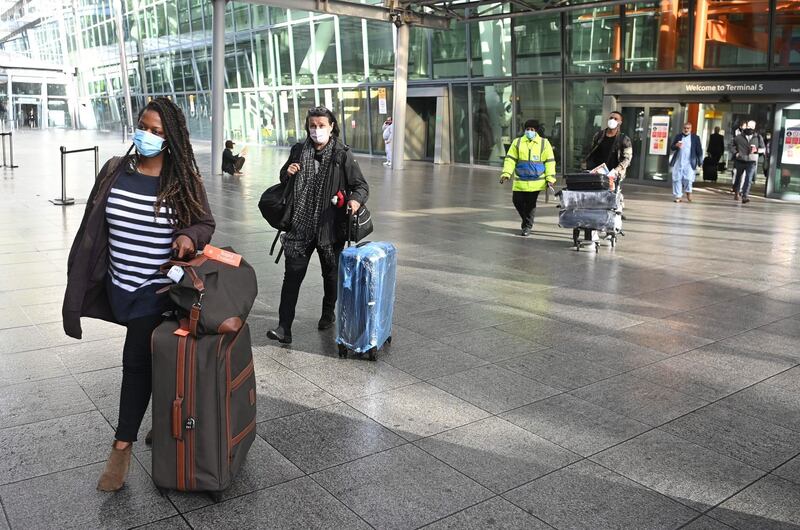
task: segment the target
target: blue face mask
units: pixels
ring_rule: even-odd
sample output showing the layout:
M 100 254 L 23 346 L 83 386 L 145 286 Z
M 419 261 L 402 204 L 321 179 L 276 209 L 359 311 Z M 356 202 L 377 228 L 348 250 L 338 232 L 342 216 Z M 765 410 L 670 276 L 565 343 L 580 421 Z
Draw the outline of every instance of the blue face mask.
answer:
M 156 156 L 162 152 L 165 147 L 165 140 L 158 136 L 142 129 L 137 129 L 134 134 L 133 141 L 137 151 L 140 155 L 148 158 Z
M 534 131 L 527 131 L 526 129 L 525 134 L 525 136 L 530 140 L 534 139 L 536 135 L 536 132 Z

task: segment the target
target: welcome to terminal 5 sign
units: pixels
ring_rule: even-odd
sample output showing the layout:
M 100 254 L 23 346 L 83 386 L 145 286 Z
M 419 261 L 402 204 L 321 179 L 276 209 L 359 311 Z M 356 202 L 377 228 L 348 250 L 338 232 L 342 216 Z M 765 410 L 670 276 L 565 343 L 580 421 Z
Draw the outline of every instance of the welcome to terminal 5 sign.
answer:
M 672 95 L 676 96 L 697 94 L 719 96 L 752 95 L 783 96 L 789 101 L 800 100 L 800 80 L 779 80 L 751 82 L 747 81 L 713 81 L 700 80 L 696 81 L 674 81 L 635 83 L 609 82 L 606 86 L 605 93 L 609 95 Z

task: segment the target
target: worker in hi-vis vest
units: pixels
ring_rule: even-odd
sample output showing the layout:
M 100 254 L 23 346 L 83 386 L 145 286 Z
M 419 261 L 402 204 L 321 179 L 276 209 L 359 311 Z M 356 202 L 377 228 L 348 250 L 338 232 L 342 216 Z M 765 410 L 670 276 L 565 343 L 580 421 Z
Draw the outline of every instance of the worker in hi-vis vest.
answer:
M 540 126 L 538 120 L 530 119 L 524 123 L 524 135 L 513 141 L 506 155 L 500 180 L 501 185 L 514 176 L 512 197 L 513 203 L 521 218 L 521 236 L 529 236 L 533 227 L 534 213 L 539 193 L 547 187 L 552 187 L 556 180 L 555 176 L 556 166 L 553 149 L 549 141 L 538 133 Z

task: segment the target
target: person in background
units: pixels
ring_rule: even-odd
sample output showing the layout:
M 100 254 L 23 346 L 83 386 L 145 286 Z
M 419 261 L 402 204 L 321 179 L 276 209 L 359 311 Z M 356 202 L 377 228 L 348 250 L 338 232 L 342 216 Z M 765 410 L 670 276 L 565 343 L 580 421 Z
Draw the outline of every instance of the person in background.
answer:
M 245 162 L 245 157 L 241 155 L 245 154 L 245 149 L 242 150 L 239 155 L 233 155 L 232 150 L 235 144 L 232 140 L 227 140 L 225 143 L 225 148 L 223 152 L 222 169 L 223 172 L 228 174 L 237 176 L 242 174 L 241 170 Z
M 710 135 L 707 148 L 708 155 L 710 156 L 715 166 L 718 165 L 725 151 L 724 142 L 724 138 L 722 134 L 720 134 L 720 127 L 714 127 L 714 132 Z
M 768 179 L 770 178 L 769 171 L 770 167 L 771 147 L 771 135 L 768 131 L 764 136 L 764 142 L 765 146 L 763 167 L 765 178 Z
M 603 164 L 609 169 L 608 177 L 620 182 L 624 177 L 627 169 L 631 163 L 633 154 L 632 143 L 629 137 L 620 130 L 624 118 L 618 111 L 612 111 L 609 116 L 606 129 L 597 132 L 592 140 L 591 148 L 585 160 L 587 169 L 592 170 Z
M 534 219 L 534 213 L 539 193 L 556 182 L 555 173 L 555 159 L 552 147 L 549 141 L 539 134 L 540 124 L 537 120 L 529 119 L 524 123 L 524 134 L 513 142 L 509 148 L 505 158 L 500 180 L 501 185 L 513 177 L 512 197 L 513 203 L 521 219 L 521 235 L 525 237 L 530 235 Z
M 393 137 L 393 121 L 391 116 L 388 116 L 383 125 L 383 130 L 382 134 L 385 145 L 386 157 L 386 161 L 382 164 L 391 168 L 392 163 Z
M 733 188 L 735 200 L 740 200 L 744 204 L 750 202 L 749 196 L 749 191 L 754 178 L 757 163 L 759 155 L 765 153 L 765 145 L 763 139 L 755 130 L 756 122 L 751 119 L 746 125 L 741 134 L 734 138 L 735 158 L 735 178 Z
M 693 124 L 687 122 L 683 125 L 682 134 L 675 135 L 670 146 L 673 152 L 670 162 L 672 169 L 672 183 L 674 202 L 680 203 L 685 192 L 687 201 L 692 203 L 692 186 L 696 176 L 696 169 L 702 163 L 703 153 L 700 137 L 692 132 Z
M 169 296 L 162 288 L 172 282 L 159 268 L 172 257 L 190 258 L 210 241 L 215 226 L 182 111 L 167 97 L 157 97 L 149 102 L 140 113 L 132 147 L 125 156 L 110 159 L 98 174 L 68 258 L 67 284 L 62 310 L 64 331 L 67 335 L 80 340 L 82 333 L 80 318 L 85 316 L 122 324 L 127 328 L 122 354 L 122 377 L 117 428 L 109 457 L 97 485 L 98 491 L 119 491 L 124 485 L 130 465 L 132 449 L 151 396 L 152 365 L 151 334 L 163 320 L 162 314 L 172 306 Z
M 326 107 L 312 107 L 305 118 L 306 141 L 293 145 L 288 159 L 280 171 L 281 182 L 294 176 L 294 187 L 291 228 L 283 237 L 283 248 L 285 256 L 285 271 L 280 300 L 278 326 L 267 331 L 267 337 L 284 344 L 292 343 L 292 329 L 300 288 L 306 274 L 312 253 L 316 250 L 319 257 L 323 281 L 322 313 L 318 325 L 319 330 L 330 329 L 335 323 L 335 305 L 337 300 L 338 261 L 347 236 L 340 229 L 346 218 L 347 209 L 354 213 L 368 200 L 369 188 L 351 151 L 339 138 L 339 127 L 335 115 Z
M 584 161 L 585 168 L 591 171 L 604 164 L 608 170 L 608 176 L 610 183 L 610 187 L 617 187 L 625 177 L 627 169 L 631 164 L 633 156 L 633 151 L 631 139 L 620 130 L 623 122 L 622 114 L 613 110 L 609 115 L 606 128 L 599 131 L 594 135 L 589 152 Z M 583 234 L 586 240 L 594 240 L 598 237 L 592 230 L 586 229 Z M 576 227 L 573 231 L 573 236 L 577 237 L 579 231 Z

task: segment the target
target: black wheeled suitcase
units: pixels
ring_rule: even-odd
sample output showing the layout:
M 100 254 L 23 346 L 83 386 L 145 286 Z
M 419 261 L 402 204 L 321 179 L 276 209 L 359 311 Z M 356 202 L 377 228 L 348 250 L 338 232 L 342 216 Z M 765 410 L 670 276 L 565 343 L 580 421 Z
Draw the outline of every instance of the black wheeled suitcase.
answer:
M 703 181 L 717 181 L 718 177 L 718 172 L 717 165 L 710 157 L 706 157 L 703 161 L 702 167 Z
M 610 186 L 608 177 L 598 173 L 583 172 L 583 173 L 564 174 L 564 178 L 567 190 L 575 191 L 608 190 Z

